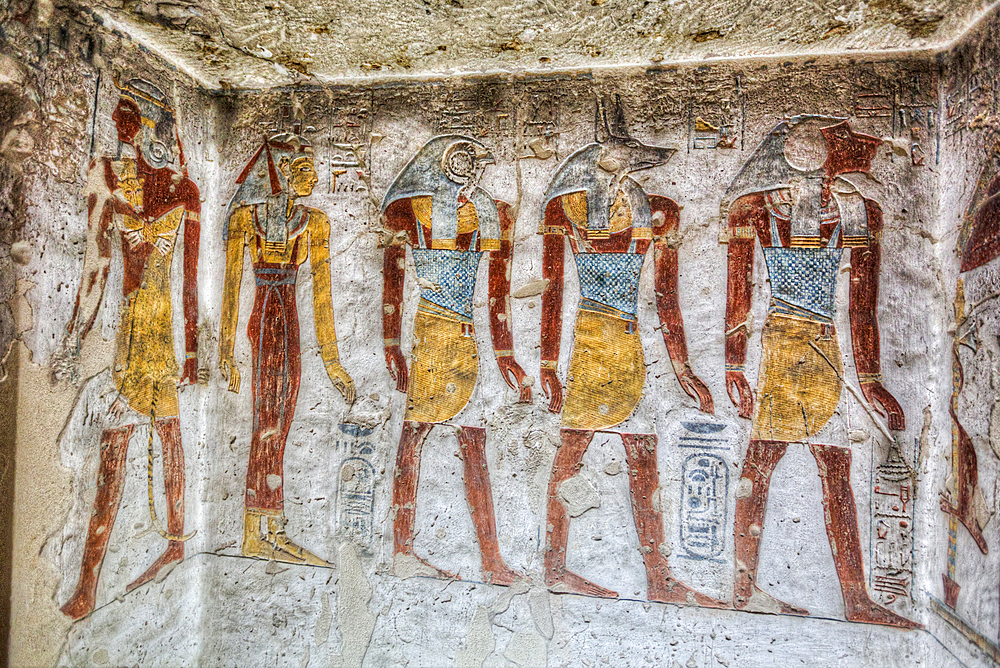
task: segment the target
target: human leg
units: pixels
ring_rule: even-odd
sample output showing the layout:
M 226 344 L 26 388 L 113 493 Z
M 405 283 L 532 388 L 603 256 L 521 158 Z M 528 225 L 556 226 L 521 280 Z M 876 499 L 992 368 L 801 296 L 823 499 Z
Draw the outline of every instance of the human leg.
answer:
M 167 532 L 170 536 L 167 547 L 161 556 L 141 575 L 126 587 L 127 592 L 151 580 L 166 566 L 182 560 L 184 556 L 184 542 L 180 539 L 184 531 L 184 500 L 185 482 L 184 455 L 182 447 L 179 418 L 173 417 L 155 421 L 156 430 L 160 437 L 163 456 L 162 464 L 166 502 Z
M 61 611 L 70 618 L 77 620 L 90 613 L 94 608 L 99 575 L 121 500 L 124 478 L 124 466 L 129 441 L 134 429 L 133 424 L 122 428 L 106 430 L 102 435 L 100 449 L 100 466 L 97 483 L 97 489 L 83 554 L 80 576 L 74 593 L 68 602 L 62 606 Z
M 559 485 L 580 471 L 582 459 L 594 436 L 594 431 L 563 428 L 561 432 L 562 442 L 556 454 L 548 488 L 546 546 L 544 565 L 546 585 L 553 591 L 559 593 L 573 593 L 612 598 L 619 596 L 616 592 L 597 585 L 566 569 L 566 550 L 568 541 L 570 520 L 567 507 L 558 496 Z
M 432 566 L 424 559 L 416 555 L 413 549 L 415 534 L 416 498 L 419 478 L 420 460 L 423 444 L 433 425 L 425 422 L 404 421 L 402 432 L 397 454 L 393 485 L 394 539 L 394 554 L 395 570 L 398 575 L 414 574 L 451 579 L 457 579 L 457 575 Z
M 810 448 L 818 466 L 823 489 L 823 501 L 827 532 L 844 600 L 846 618 L 851 621 L 880 624 L 902 628 L 913 628 L 921 626 L 896 614 L 871 600 L 866 587 L 855 501 L 850 481 L 851 452 L 848 448 L 826 445 L 812 444 Z
M 729 605 L 694 590 L 672 577 L 667 557 L 661 550 L 665 542 L 665 536 L 662 513 L 653 507 L 653 498 L 659 486 L 656 449 L 657 440 L 654 434 L 623 434 L 622 438 L 627 457 L 632 506 L 642 554 L 647 573 L 649 600 L 681 604 L 692 604 L 704 607 L 725 608 Z
M 750 440 L 744 460 L 736 498 L 734 532 L 735 566 L 734 606 L 738 609 L 776 614 L 808 615 L 808 611 L 780 601 L 761 590 L 757 584 L 757 567 L 771 476 L 776 465 L 784 455 L 787 447 L 786 441 Z
M 485 453 L 486 430 L 481 428 L 462 427 L 457 434 L 464 466 L 464 481 L 467 499 L 475 526 L 480 547 L 484 577 L 486 581 L 494 584 L 509 585 L 514 583 L 521 575 L 507 566 L 501 554 L 498 542 L 492 492 Z

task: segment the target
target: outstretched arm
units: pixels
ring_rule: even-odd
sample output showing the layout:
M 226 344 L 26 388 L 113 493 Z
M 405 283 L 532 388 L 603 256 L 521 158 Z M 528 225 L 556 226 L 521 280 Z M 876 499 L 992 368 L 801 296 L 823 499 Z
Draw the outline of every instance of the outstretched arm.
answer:
M 675 202 L 665 197 L 651 196 L 649 200 L 654 219 L 662 219 L 654 225 L 654 246 L 655 290 L 658 313 L 663 337 L 677 378 L 686 393 L 699 401 L 701 411 L 714 414 L 714 404 L 710 391 L 701 379 L 694 374 L 689 364 L 684 325 L 677 294 L 678 278 L 678 252 L 676 246 L 668 238 L 669 233 L 676 232 L 679 226 L 679 210 Z
M 502 377 L 511 388 L 519 392 L 519 402 L 531 402 L 531 387 L 523 384 L 526 374 L 513 357 L 513 337 L 510 323 L 511 319 L 510 294 L 513 221 L 510 215 L 509 205 L 498 200 L 497 204 L 502 232 L 499 248 L 490 251 L 489 278 L 489 299 L 490 329 L 495 355 Z
M 549 282 L 541 297 L 541 364 L 540 372 L 541 386 L 549 400 L 549 410 L 556 413 L 561 411 L 563 399 L 563 390 L 557 371 L 561 343 L 565 244 L 564 233 L 566 221 L 559 198 L 555 198 L 548 203 L 546 210 L 543 243 L 543 278 Z
M 180 384 L 195 384 L 198 380 L 198 360 L 197 356 L 198 342 L 197 328 L 198 324 L 198 306 L 197 275 L 200 241 L 200 193 L 193 182 L 187 180 L 188 193 L 185 206 L 183 268 L 184 273 L 183 284 L 183 305 L 185 325 L 185 361 Z
M 851 259 L 850 303 L 849 310 L 855 363 L 862 392 L 865 397 L 880 414 L 887 417 L 889 429 L 900 430 L 905 427 L 905 418 L 899 403 L 882 385 L 880 353 L 880 339 L 877 315 L 878 289 L 881 255 L 880 245 L 883 222 L 881 209 L 873 200 L 866 200 L 869 234 L 868 246 L 851 248 Z
M 226 240 L 226 261 L 223 291 L 220 336 L 220 370 L 224 378 L 229 381 L 228 391 L 239 393 L 241 376 L 233 358 L 239 311 L 239 299 L 241 287 L 246 237 L 249 230 L 251 209 L 247 207 L 242 207 L 235 210 L 228 221 L 228 230 Z
M 749 331 L 747 320 L 752 300 L 752 283 L 756 234 L 756 225 L 760 218 L 768 215 L 766 209 L 755 199 L 760 196 L 753 195 L 738 199 L 730 208 L 728 230 L 728 261 L 727 304 L 725 320 L 725 353 L 727 393 L 741 417 L 752 418 L 754 400 L 752 391 L 744 373 Z
M 310 209 L 309 218 L 310 261 L 312 281 L 315 327 L 321 355 L 328 375 L 336 388 L 340 391 L 348 405 L 353 405 L 356 398 L 356 390 L 353 380 L 341 364 L 338 350 L 332 301 L 332 293 L 329 250 L 330 226 L 328 217 L 318 210 Z

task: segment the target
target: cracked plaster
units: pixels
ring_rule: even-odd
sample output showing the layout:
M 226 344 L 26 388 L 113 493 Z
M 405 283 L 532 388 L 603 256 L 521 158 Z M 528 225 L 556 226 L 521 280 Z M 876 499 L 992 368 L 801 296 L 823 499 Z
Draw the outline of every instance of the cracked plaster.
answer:
M 104 576 L 99 609 L 87 621 L 71 626 L 56 611 L 72 586 L 94 475 L 94 449 L 74 430 L 58 431 L 74 410 L 75 388 L 50 387 L 45 363 L 74 294 L 82 224 L 79 156 L 87 154 L 93 98 L 107 111 L 114 95 L 95 80 L 98 69 L 127 65 L 161 81 L 174 78 L 193 175 L 206 196 L 203 256 L 204 318 L 200 344 L 211 362 L 217 346 L 218 216 L 231 192 L 230 181 L 258 140 L 259 123 L 278 115 L 288 91 L 203 96 L 197 84 L 213 86 L 225 79 L 188 51 L 170 58 L 191 82 L 153 56 L 182 44 L 152 39 L 137 60 L 132 41 L 111 35 L 91 63 L 79 58 L 88 50 L 85 30 L 44 56 L 8 78 L 39 99 L 39 160 L 27 165 L 29 216 L 22 236 L 28 262 L 19 270 L 20 396 L 24 412 L 18 454 L 18 503 L 31 511 L 17 517 L 15 628 L 31 636 L 12 654 L 19 663 L 118 665 L 132 663 L 316 665 L 456 665 L 467 666 L 592 665 L 753 666 L 827 656 L 843 665 L 987 665 L 983 655 L 920 607 L 931 631 L 907 633 L 844 622 L 824 536 L 814 465 L 804 449 L 791 450 L 774 475 L 783 482 L 767 526 L 771 558 L 761 571 L 777 596 L 805 598 L 816 617 L 807 619 L 681 608 L 645 602 L 641 560 L 629 514 L 620 440 L 602 434 L 583 462 L 591 477 L 573 541 L 575 568 L 593 578 L 606 578 L 624 594 L 620 602 L 551 594 L 536 581 L 509 588 L 393 575 L 385 530 L 362 550 L 328 529 L 337 475 L 327 450 L 337 418 L 372 427 L 381 446 L 379 521 L 390 528 L 387 483 L 401 413 L 377 355 L 355 366 L 364 396 L 348 415 L 330 387 L 313 385 L 301 400 L 286 470 L 296 494 L 290 524 L 338 566 L 319 569 L 250 561 L 238 556 L 239 516 L 247 441 L 248 397 L 227 397 L 218 378 L 183 393 L 184 411 L 220 416 L 186 425 L 190 518 L 201 530 L 185 562 L 145 588 L 122 595 L 130 574 L 158 548 L 141 502 L 124 507 Z M 975 172 L 984 129 L 995 123 L 995 108 L 974 105 L 961 116 L 965 134 L 946 144 L 939 172 L 904 168 L 884 151 L 874 187 L 888 210 L 887 251 L 908 259 L 886 281 L 887 308 L 899 310 L 915 293 L 923 303 L 950 303 L 952 230 Z M 536 527 L 544 516 L 544 488 L 557 442 L 557 419 L 536 406 L 513 405 L 503 391 L 480 399 L 504 549 L 513 566 L 539 574 L 540 554 Z M 903 390 L 910 440 L 920 443 L 921 505 L 928 534 L 918 543 L 922 579 L 936 585 L 944 558 L 934 497 L 946 460 L 947 308 L 923 321 L 885 321 L 886 374 L 899 380 L 920 373 L 927 380 Z M 751 111 L 750 133 L 759 139 L 777 114 L 797 112 L 810 101 L 849 113 L 854 83 L 871 84 L 935 70 L 936 64 L 918 55 L 896 61 L 884 56 L 860 63 L 800 58 L 746 75 L 759 92 L 791 79 L 801 87 Z M 442 429 L 428 442 L 424 470 L 436 494 L 421 496 L 419 547 L 474 580 L 479 569 L 472 528 L 461 495 L 454 435 Z M 729 180 L 740 160 L 688 154 L 677 159 L 686 167 L 654 176 L 650 186 L 686 199 L 681 253 L 698 267 L 681 280 L 686 290 L 718 260 L 716 202 L 708 191 Z M 346 354 L 360 360 L 377 300 L 366 280 L 378 268 L 377 234 L 353 213 L 344 213 L 331 254 L 344 262 L 337 279 Z M 368 186 L 380 194 L 413 146 L 432 133 L 441 98 L 415 83 L 384 91 Z M 667 553 L 674 549 L 681 461 L 673 424 L 697 415 L 673 381 L 662 352 L 650 356 L 647 393 L 664 401 L 643 409 L 660 435 L 661 483 L 656 505 L 667 516 Z M 664 74 L 607 71 L 554 84 L 567 90 L 565 146 L 588 140 L 593 88 L 619 88 L 640 99 L 660 84 L 682 97 L 704 84 L 693 66 Z M 964 615 L 980 617 L 992 633 L 998 622 L 996 565 L 963 542 Z M 518 147 L 504 146 L 518 167 L 502 166 L 490 175 L 492 192 L 533 212 L 541 194 L 529 184 L 543 183 L 557 162 L 536 153 L 522 170 Z M 519 226 L 516 240 L 525 249 L 514 284 L 522 354 L 533 354 L 527 318 L 537 318 L 538 266 L 530 212 Z M 259 86 L 357 76 L 345 54 L 312 80 L 234 54 L 235 85 Z M 718 303 L 693 290 L 687 298 L 693 359 L 716 359 Z M 928 37 L 898 39 L 896 23 L 873 24 L 866 43 L 885 48 L 939 48 L 961 31 L 948 18 Z M 730 583 L 731 549 L 717 565 L 676 560 L 682 578 L 721 597 Z M 843 436 L 869 455 L 875 427 L 857 415 Z M 84 352 L 84 379 L 99 371 L 110 345 L 93 336 Z M 682 123 L 658 127 L 652 116 L 638 131 L 661 141 L 683 143 Z M 305 88 L 299 94 L 311 118 L 320 117 L 335 92 Z M 745 429 L 725 402 L 725 390 L 716 374 L 711 381 L 722 423 Z M 420 67 L 449 69 L 448 60 L 421 60 L 408 71 L 385 67 L 362 76 L 420 74 Z M 162 33 L 132 17 L 144 4 L 116 14 L 120 26 L 137 25 L 132 38 Z M 524 46 L 488 63 L 484 68 L 520 67 L 531 50 Z M 133 498 L 145 470 L 144 453 L 134 451 L 129 460 Z M 189 31 L 211 35 L 212 25 L 184 21 L 185 9 L 162 9 Z M 994 433 L 990 412 L 971 420 L 978 433 Z M 738 30 L 733 37 L 694 43 L 738 50 Z M 106 118 L 97 134 L 98 151 L 111 150 Z M 523 105 L 514 79 L 499 98 Z M 869 465 L 860 454 L 855 457 L 855 480 L 863 482 Z M 726 62 L 714 65 L 721 80 L 743 66 Z M 969 382 L 992 388 L 992 366 Z M 850 32 L 835 32 L 828 43 L 848 48 Z M 307 361 L 304 377 L 323 378 L 318 361 Z M 480 83 L 451 79 L 439 94 Z M 709 46 L 688 47 L 670 57 L 693 57 Z M 461 8 L 435 7 L 429 16 L 449 16 Z M 648 350 L 655 350 L 657 332 L 643 331 Z M 866 504 L 868 490 L 858 482 L 859 503 Z M 949 177 L 962 188 L 936 189 Z M 652 322 L 652 303 L 644 305 L 644 322 Z M 733 451 L 727 463 L 735 472 L 739 453 Z M 328 192 L 313 199 L 334 206 Z M 62 9 L 47 18 L 58 26 Z M 960 68 L 949 59 L 945 75 Z M 461 45 L 440 53 L 463 54 Z
M 262 88 L 281 85 L 505 72 L 540 72 L 733 58 L 814 54 L 934 51 L 946 47 L 968 29 L 990 5 L 980 0 L 893 0 L 772 3 L 760 0 L 705 3 L 692 0 L 592 0 L 508 2 L 489 0 L 360 0 L 338 7 L 298 0 L 215 0 L 123 3 L 103 0 L 87 7 L 108 26 L 133 36 L 196 78 L 206 88 Z

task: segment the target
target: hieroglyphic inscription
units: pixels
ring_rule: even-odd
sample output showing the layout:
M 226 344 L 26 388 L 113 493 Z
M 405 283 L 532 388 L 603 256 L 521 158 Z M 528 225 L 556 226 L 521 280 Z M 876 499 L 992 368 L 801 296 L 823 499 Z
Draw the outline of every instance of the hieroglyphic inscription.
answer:
M 727 509 L 727 496 L 729 480 L 728 465 L 720 456 L 700 452 L 685 459 L 682 476 L 681 521 L 681 544 L 685 552 L 681 555 L 697 559 L 716 559 L 722 555 L 725 545 Z
M 892 96 L 888 94 L 867 92 L 857 95 L 855 99 L 854 108 L 854 114 L 859 118 L 892 118 L 893 103 Z
M 373 101 L 370 92 L 336 92 L 330 96 L 327 116 L 329 123 L 328 145 L 330 169 L 330 191 L 339 198 L 366 197 L 368 190 L 368 156 L 370 152 Z
M 695 71 L 695 76 L 691 83 L 692 102 L 689 108 L 688 122 L 689 130 L 689 147 L 693 149 L 719 149 L 734 148 L 740 136 L 744 113 L 744 101 L 741 80 L 737 77 L 709 77 L 703 73 Z
M 694 149 L 731 148 L 735 147 L 743 121 L 744 103 L 740 78 L 730 78 L 709 80 L 699 76 L 694 85 L 694 90 L 701 95 L 692 103 L 688 117 L 688 126 L 690 147 Z
M 916 72 L 904 78 L 895 79 L 873 76 L 865 79 L 867 85 L 854 98 L 852 111 L 855 117 L 866 120 L 869 130 L 909 141 L 909 156 L 913 166 L 923 166 L 929 158 L 936 163 L 938 156 L 938 140 L 939 120 L 937 85 L 934 75 L 929 72 Z
M 337 532 L 349 536 L 360 544 L 368 544 L 372 537 L 375 495 L 375 471 L 373 460 L 376 449 L 372 437 L 373 429 L 351 424 L 339 424 L 335 449 L 340 457 L 337 502 Z
M 736 148 L 742 136 L 745 118 L 745 92 L 742 78 L 725 72 L 699 69 L 681 70 L 675 67 L 647 68 L 650 87 L 643 91 L 644 96 L 642 108 L 645 112 L 637 116 L 637 124 L 648 132 L 658 133 L 683 128 L 687 135 L 687 150 Z
M 921 73 L 899 80 L 896 96 L 895 113 L 893 128 L 893 135 L 897 137 L 910 137 L 910 157 L 913 166 L 923 166 L 930 159 L 935 165 L 938 161 L 939 131 L 940 120 L 938 106 L 937 84 L 930 73 Z
M 967 120 L 972 117 L 971 111 L 972 107 L 970 92 L 970 80 L 967 67 L 952 67 L 944 85 L 944 103 L 943 134 L 947 138 L 959 135 L 966 129 Z
M 872 554 L 871 585 L 881 603 L 890 604 L 910 596 L 913 572 L 914 485 L 914 473 L 896 443 L 892 443 L 884 461 L 875 468 L 872 492 Z
M 642 91 L 646 96 L 642 106 L 645 111 L 637 110 L 635 125 L 648 133 L 657 134 L 685 127 L 690 117 L 688 105 L 685 101 L 685 86 L 680 80 L 679 70 L 674 67 L 662 68 L 647 68 L 649 88 Z
M 516 115 L 507 84 L 498 82 L 481 82 L 476 85 L 460 89 L 448 88 L 439 90 L 435 107 L 439 110 L 436 123 L 436 134 L 442 135 L 449 134 L 469 136 L 482 141 L 493 150 L 498 160 L 508 160 L 513 158 L 513 146 L 509 145 L 509 140 L 514 134 Z
M 688 456 L 683 463 L 680 508 L 680 537 L 681 551 L 678 555 L 686 558 L 719 560 L 724 551 L 728 529 L 728 511 L 729 465 L 720 453 L 730 451 L 729 439 L 723 434 L 727 425 L 708 422 L 683 422 L 684 431 L 679 439 L 679 447 L 702 450 Z
M 529 155 L 543 159 L 554 156 L 559 161 L 562 157 L 559 152 L 560 122 L 560 108 L 563 95 L 560 88 L 546 81 L 525 83 L 523 91 L 523 120 L 518 124 L 520 137 L 518 144 L 518 155 Z

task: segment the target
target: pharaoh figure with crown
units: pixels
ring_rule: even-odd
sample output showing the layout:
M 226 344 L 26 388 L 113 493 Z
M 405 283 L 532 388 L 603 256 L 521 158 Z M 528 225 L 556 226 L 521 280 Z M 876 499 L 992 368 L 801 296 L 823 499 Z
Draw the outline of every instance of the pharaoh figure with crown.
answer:
M 150 467 L 154 431 L 162 443 L 167 528 L 160 527 L 150 490 L 150 511 L 154 526 L 169 543 L 163 554 L 127 587 L 128 591 L 154 578 L 162 569 L 183 559 L 185 469 L 179 413 L 178 385 L 197 383 L 197 267 L 200 227 L 200 191 L 187 175 L 179 139 L 175 134 L 174 112 L 162 92 L 150 83 L 135 78 L 120 88 L 120 98 L 113 115 L 120 147 L 130 147 L 135 157 L 105 157 L 91 161 L 87 183 L 88 231 L 83 274 L 73 314 L 67 326 L 62 355 L 57 357 L 54 379 L 75 375 L 82 339 L 93 329 L 110 271 L 123 272 L 120 316 L 112 374 L 116 392 L 101 439 L 97 490 L 87 532 L 79 580 L 74 594 L 61 610 L 75 620 L 94 610 L 98 579 L 122 497 L 127 448 L 138 424 L 150 424 Z M 171 268 L 175 245 L 183 227 L 183 297 L 185 361 L 179 367 L 174 352 L 174 325 L 171 295 Z M 169 169 L 176 148 L 182 173 Z M 122 267 L 111 267 L 114 255 L 121 258 Z M 121 254 L 111 252 L 114 244 L 120 244 Z

